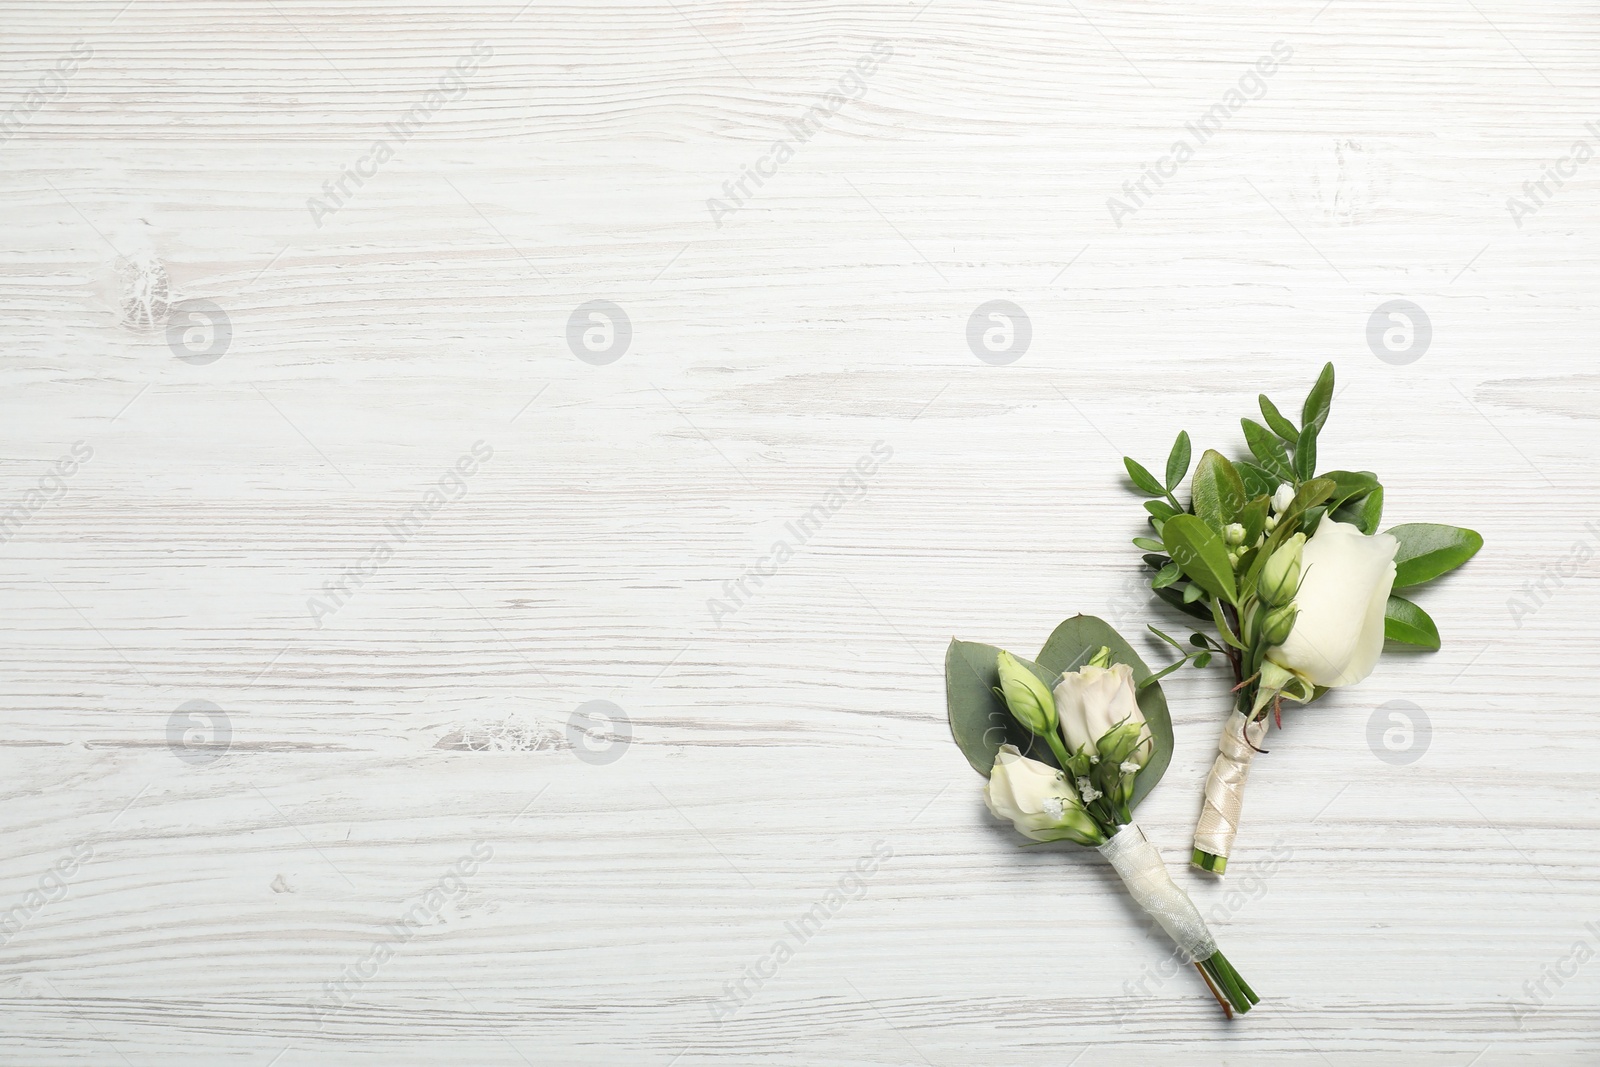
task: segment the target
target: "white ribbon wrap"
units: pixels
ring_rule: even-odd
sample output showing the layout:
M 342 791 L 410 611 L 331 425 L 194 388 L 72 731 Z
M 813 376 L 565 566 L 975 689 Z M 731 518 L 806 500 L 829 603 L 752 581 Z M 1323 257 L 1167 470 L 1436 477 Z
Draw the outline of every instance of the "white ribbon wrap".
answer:
M 1267 719 L 1249 723 L 1242 712 L 1235 710 L 1226 721 L 1219 744 L 1219 752 L 1205 784 L 1203 809 L 1196 826 L 1194 848 L 1213 855 L 1227 858 L 1239 823 L 1249 765 L 1266 733 Z
M 1186 963 L 1198 963 L 1211 957 L 1218 949 L 1203 919 L 1188 896 L 1172 880 L 1159 854 L 1136 824 L 1128 824 L 1097 848 L 1118 872 L 1135 901 L 1157 921 L 1175 942 Z

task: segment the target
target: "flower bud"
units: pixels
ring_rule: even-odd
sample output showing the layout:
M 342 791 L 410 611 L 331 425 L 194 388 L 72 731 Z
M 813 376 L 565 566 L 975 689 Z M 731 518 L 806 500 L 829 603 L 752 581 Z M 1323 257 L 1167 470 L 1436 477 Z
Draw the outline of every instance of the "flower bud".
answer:
M 1263 621 L 1261 632 L 1262 639 L 1266 644 L 1274 646 L 1279 645 L 1286 641 L 1293 627 L 1298 612 L 1293 602 L 1278 607 L 1268 612 Z
M 1054 700 L 1048 688 L 1027 668 L 1008 652 L 1000 651 L 997 662 L 1001 693 L 1012 715 L 1034 734 L 1045 735 L 1053 732 L 1057 725 L 1057 713 Z
M 1295 488 L 1291 483 L 1285 482 L 1279 486 L 1273 495 L 1271 502 L 1272 508 L 1275 513 L 1280 515 L 1288 509 L 1295 496 Z
M 1237 547 L 1245 542 L 1246 530 L 1242 524 L 1235 522 L 1227 525 L 1224 530 L 1224 539 L 1228 545 Z
M 1297 533 L 1282 544 L 1268 559 L 1262 569 L 1258 584 L 1258 593 L 1263 601 L 1270 605 L 1284 604 L 1293 598 L 1299 583 L 1302 548 L 1306 540 L 1304 533 Z
M 1106 838 L 1095 821 L 1084 808 L 1073 785 L 1054 767 L 1022 756 L 1014 746 L 1004 744 L 998 751 L 989 782 L 984 791 L 984 799 L 992 814 L 999 818 L 1011 820 L 1018 831 L 1037 842 L 1069 840 L 1086 845 L 1099 844 Z

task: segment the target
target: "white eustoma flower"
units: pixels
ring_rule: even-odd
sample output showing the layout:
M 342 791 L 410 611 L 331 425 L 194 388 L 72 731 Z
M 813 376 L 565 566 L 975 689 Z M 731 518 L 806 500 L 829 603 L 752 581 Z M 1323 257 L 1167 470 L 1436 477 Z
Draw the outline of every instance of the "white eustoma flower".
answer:
M 999 748 L 984 795 L 986 805 L 995 817 L 1010 820 L 1018 831 L 1036 841 L 1074 840 L 1086 844 L 1098 843 L 1103 837 L 1094 822 L 1084 809 L 1073 787 L 1056 768 L 1021 755 L 1015 746 L 1004 745 Z
M 1394 560 L 1399 541 L 1389 534 L 1363 535 L 1357 527 L 1324 517 L 1303 549 L 1301 559 L 1301 585 L 1294 602 L 1299 612 L 1284 644 L 1269 649 L 1266 657 L 1317 686 L 1335 687 L 1353 684 L 1369 676 L 1383 650 L 1385 609 L 1396 572 Z
M 1057 710 L 1069 752 L 1076 754 L 1086 753 L 1097 758 L 1096 743 L 1115 726 L 1130 721 L 1141 724 L 1139 743 L 1128 757 L 1142 766 L 1153 752 L 1153 737 L 1138 706 L 1130 665 L 1118 663 L 1108 667 L 1086 666 L 1075 672 L 1064 675 L 1054 690 Z

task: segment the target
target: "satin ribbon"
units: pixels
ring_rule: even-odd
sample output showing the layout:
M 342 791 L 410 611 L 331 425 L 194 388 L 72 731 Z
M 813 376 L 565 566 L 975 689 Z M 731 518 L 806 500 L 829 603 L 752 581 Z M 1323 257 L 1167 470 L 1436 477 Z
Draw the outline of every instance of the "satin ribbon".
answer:
M 1268 726 L 1266 718 L 1250 723 L 1242 712 L 1235 710 L 1226 721 L 1219 745 L 1219 751 L 1206 782 L 1203 808 L 1194 834 L 1194 848 L 1213 855 L 1227 858 L 1239 823 L 1249 765 L 1265 735 Z

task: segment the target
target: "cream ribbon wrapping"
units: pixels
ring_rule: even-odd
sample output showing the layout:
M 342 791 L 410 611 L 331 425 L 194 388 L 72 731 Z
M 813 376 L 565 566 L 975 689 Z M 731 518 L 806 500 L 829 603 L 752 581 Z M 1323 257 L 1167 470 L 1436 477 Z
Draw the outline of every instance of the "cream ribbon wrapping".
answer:
M 1116 869 L 1135 901 L 1157 921 L 1176 943 L 1186 963 L 1202 962 L 1214 955 L 1218 948 L 1203 919 L 1188 896 L 1173 882 L 1159 854 L 1136 824 L 1128 824 L 1096 848 Z
M 1265 718 L 1247 725 L 1246 715 L 1235 709 L 1226 721 L 1219 745 L 1219 752 L 1205 784 L 1203 809 L 1195 829 L 1194 848 L 1213 855 L 1227 858 L 1239 823 L 1249 765 L 1266 733 L 1268 723 Z

